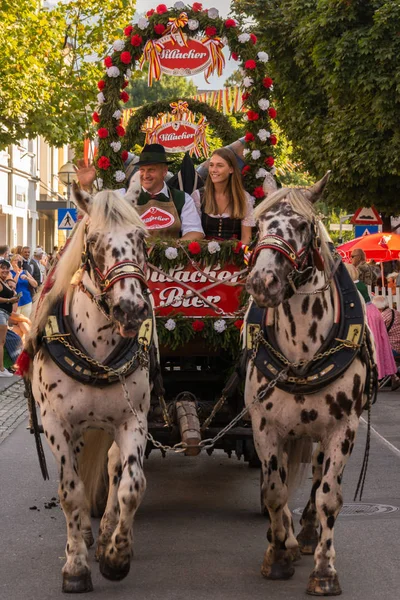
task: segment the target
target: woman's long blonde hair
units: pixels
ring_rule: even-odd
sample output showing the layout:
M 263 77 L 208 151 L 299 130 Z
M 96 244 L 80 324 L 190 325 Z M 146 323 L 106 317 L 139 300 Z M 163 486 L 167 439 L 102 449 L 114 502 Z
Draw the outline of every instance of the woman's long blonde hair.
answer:
M 211 158 L 216 155 L 220 157 L 228 163 L 229 167 L 233 169 L 232 175 L 230 174 L 225 191 L 230 200 L 230 218 L 243 219 L 247 213 L 247 197 L 242 183 L 240 171 L 237 162 L 235 154 L 230 148 L 222 148 L 214 151 Z M 210 176 L 208 175 L 205 186 L 205 197 L 203 210 L 207 214 L 218 214 L 219 211 L 215 197 L 215 188 Z

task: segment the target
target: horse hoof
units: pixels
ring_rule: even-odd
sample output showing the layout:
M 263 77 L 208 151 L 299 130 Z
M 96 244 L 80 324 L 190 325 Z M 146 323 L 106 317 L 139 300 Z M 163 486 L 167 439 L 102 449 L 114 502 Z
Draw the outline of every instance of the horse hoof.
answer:
M 334 575 L 327 577 L 320 577 L 313 575 L 310 576 L 308 585 L 307 590 L 307 594 L 311 595 L 320 596 L 331 596 L 340 595 L 342 592 L 336 572 Z
M 315 529 L 315 534 L 307 535 L 303 534 L 300 532 L 296 538 L 298 542 L 301 554 L 308 555 L 313 555 L 318 544 L 318 534 Z
M 93 591 L 93 586 L 90 572 L 88 571 L 82 575 L 76 576 L 69 575 L 65 573 L 63 575 L 62 593 L 85 593 Z
M 125 578 L 128 574 L 130 570 L 130 560 L 117 568 L 109 563 L 106 558 L 104 554 L 100 558 L 99 565 L 100 571 L 103 576 L 107 579 L 113 581 L 119 581 Z
M 85 543 L 87 548 L 90 548 L 94 543 L 94 539 L 91 528 L 87 530 L 83 530 L 82 533 Z
M 285 580 L 290 579 L 294 574 L 295 570 L 290 560 L 284 563 L 274 563 L 271 565 L 267 565 L 263 564 L 261 570 L 263 577 L 273 580 Z
M 291 560 L 293 561 L 291 562 L 297 562 L 301 560 L 302 555 L 298 546 L 289 550 Z

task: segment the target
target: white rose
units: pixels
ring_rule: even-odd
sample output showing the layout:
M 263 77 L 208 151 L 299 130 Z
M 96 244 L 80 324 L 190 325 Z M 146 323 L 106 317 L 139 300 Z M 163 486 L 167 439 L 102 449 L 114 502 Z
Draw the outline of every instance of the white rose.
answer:
M 170 331 L 173 331 L 176 327 L 176 322 L 172 319 L 168 319 L 165 324 L 165 328 Z
M 121 148 L 121 142 L 119 141 L 117 142 L 111 142 L 110 145 L 114 152 L 118 152 Z
M 168 247 L 165 251 L 165 255 L 169 260 L 173 260 L 177 258 L 178 254 L 178 252 L 176 248 L 172 247 Z
M 95 137 L 93 141 L 94 147 L 97 148 L 99 147 L 99 138 L 97 137 Z
M 247 156 L 245 155 L 249 154 L 250 150 L 247 148 L 246 147 L 243 151 L 243 156 Z
M 253 85 L 254 81 L 252 78 L 247 76 L 247 77 L 244 78 L 242 82 L 242 85 L 247 88 Z
M 220 251 L 221 248 L 217 241 L 212 241 L 208 243 L 208 250 L 210 254 L 214 254 Z
M 175 8 L 178 10 L 183 10 L 181 9 L 185 8 L 185 4 L 183 2 L 179 1 L 177 2 L 175 2 L 174 7 Z
M 217 19 L 219 16 L 219 11 L 215 8 L 210 8 L 212 9 L 208 9 L 208 17 L 211 19 Z
M 250 39 L 250 34 L 246 33 L 243 33 L 238 36 L 238 41 L 241 43 L 245 43 L 249 41 Z
M 221 333 L 227 328 L 225 320 L 221 319 L 218 320 L 214 322 L 214 329 L 219 333 Z
M 103 93 L 104 92 L 99 92 L 101 93 L 97 94 L 97 100 L 99 104 L 103 104 L 105 101 L 105 97 Z
M 117 170 L 114 175 L 114 179 L 115 178 L 117 182 L 121 182 L 125 180 L 125 173 L 122 171 L 121 170 Z
M 267 173 L 266 169 L 262 168 L 261 168 L 257 171 L 256 176 L 256 178 L 262 178 L 264 179 L 267 174 Z
M 129 79 L 132 75 L 132 71 L 131 69 L 127 69 L 126 72 L 126 77 Z
M 143 30 L 147 28 L 149 24 L 149 21 L 143 16 L 139 18 L 137 25 L 139 29 Z
M 242 121 L 246 122 L 248 121 L 248 117 L 246 114 L 242 116 Z
M 269 58 L 268 54 L 265 52 L 258 52 L 257 56 L 260 61 L 266 63 L 264 62 L 268 62 Z
M 107 75 L 111 78 L 115 78 L 119 76 L 120 75 L 120 71 L 118 67 L 114 66 L 112 66 L 106 69 L 106 71 Z
M 264 129 L 260 129 L 257 134 L 257 135 L 261 141 L 265 142 L 270 136 L 270 132 Z
M 199 25 L 199 21 L 195 19 L 190 19 L 188 22 L 188 28 L 193 31 L 197 29 L 198 29 Z
M 125 42 L 122 40 L 115 40 L 113 44 L 113 48 L 116 52 L 120 52 L 124 49 L 125 45 Z
M 276 167 L 274 166 L 270 169 L 270 173 L 273 175 L 277 174 L 276 173 Z
M 263 98 L 258 101 L 258 106 L 259 106 L 261 110 L 266 110 L 269 108 L 270 104 L 269 100 Z
M 221 39 L 221 43 L 225 45 L 225 47 L 228 43 L 228 38 L 225 36 L 224 35 Z
M 112 117 L 115 119 L 119 120 L 121 118 L 122 114 L 123 113 L 119 110 L 117 110 L 113 113 Z
M 260 158 L 261 154 L 262 153 L 258 150 L 253 150 L 251 154 L 253 160 L 258 160 Z
M 98 177 L 97 177 L 94 182 L 95 187 L 99 190 L 101 190 L 103 187 L 103 179 Z

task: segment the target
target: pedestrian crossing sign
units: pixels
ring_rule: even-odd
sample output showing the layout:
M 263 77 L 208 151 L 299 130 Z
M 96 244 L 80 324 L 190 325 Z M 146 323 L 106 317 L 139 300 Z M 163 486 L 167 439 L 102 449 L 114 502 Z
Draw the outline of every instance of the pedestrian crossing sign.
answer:
M 66 209 L 58 209 L 58 229 L 72 230 L 77 220 L 77 208 L 68 208 Z

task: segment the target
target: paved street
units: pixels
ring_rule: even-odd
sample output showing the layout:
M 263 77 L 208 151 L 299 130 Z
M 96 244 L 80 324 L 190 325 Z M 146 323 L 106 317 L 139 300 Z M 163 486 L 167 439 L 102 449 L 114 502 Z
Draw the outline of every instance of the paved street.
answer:
M 305 590 L 312 567 L 312 557 L 306 557 L 298 564 L 294 577 L 288 582 L 269 582 L 261 577 L 259 570 L 266 543 L 266 523 L 259 513 L 259 472 L 219 452 L 194 458 L 168 456 L 164 459 L 154 451 L 145 465 L 149 488 L 137 518 L 135 530 L 135 556 L 129 576 L 122 582 L 114 584 L 102 578 L 90 550 L 94 588 L 92 597 L 119 600 L 154 600 L 161 597 L 165 600 L 244 600 L 284 600 L 306 598 Z M 0 442 L 0 504 L 1 508 L 0 565 L 0 600 L 44 600 L 65 597 L 61 593 L 61 569 L 64 561 L 65 523 L 61 510 L 55 504 L 57 477 L 52 458 L 46 447 L 50 476 L 50 482 L 42 482 L 33 438 L 26 430 L 27 421 L 21 382 L 0 391 L 0 424 L 2 435 Z M 336 529 L 337 566 L 345 600 L 398 600 L 400 581 L 398 565 L 400 524 L 400 393 L 382 392 L 373 410 L 373 433 L 369 468 L 362 506 L 356 507 L 352 502 L 364 451 L 366 426 L 362 421 L 355 450 L 347 467 L 344 480 L 345 514 L 339 518 Z M 309 479 L 290 504 L 295 511 L 303 506 L 309 490 Z M 362 514 L 368 503 L 372 506 L 373 514 Z

